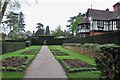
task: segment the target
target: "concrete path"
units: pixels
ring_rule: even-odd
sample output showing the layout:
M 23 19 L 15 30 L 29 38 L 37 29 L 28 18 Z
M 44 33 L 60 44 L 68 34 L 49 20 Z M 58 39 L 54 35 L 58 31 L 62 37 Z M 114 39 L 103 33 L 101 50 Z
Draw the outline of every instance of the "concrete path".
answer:
M 63 79 L 67 80 L 67 78 L 63 69 L 56 59 L 55 59 L 53 55 L 49 49 L 48 46 L 42 46 L 42 47 L 36 58 L 34 59 L 32 63 L 27 70 L 25 74 L 24 78 L 65 78 Z

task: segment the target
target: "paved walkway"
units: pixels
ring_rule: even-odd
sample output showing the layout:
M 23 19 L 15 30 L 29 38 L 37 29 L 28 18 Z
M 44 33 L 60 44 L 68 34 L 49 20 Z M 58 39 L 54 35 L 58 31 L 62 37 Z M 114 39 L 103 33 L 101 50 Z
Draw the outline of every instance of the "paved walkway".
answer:
M 63 69 L 56 59 L 54 57 L 50 51 L 48 47 L 49 46 L 42 46 L 42 47 L 36 58 L 34 59 L 32 63 L 27 70 L 25 74 L 24 78 L 64 78 L 64 79 L 66 80 L 68 79 L 65 79 L 66 78 L 67 78 Z

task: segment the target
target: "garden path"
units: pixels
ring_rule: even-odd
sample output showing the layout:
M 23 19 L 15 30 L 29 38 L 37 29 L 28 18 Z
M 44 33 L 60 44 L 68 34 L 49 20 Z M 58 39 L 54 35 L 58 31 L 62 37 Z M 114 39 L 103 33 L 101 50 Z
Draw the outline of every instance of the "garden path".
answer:
M 56 59 L 55 59 L 53 55 L 49 49 L 48 46 L 44 45 L 44 47 L 43 45 L 40 51 L 37 55 L 35 59 L 34 59 L 32 63 L 29 67 L 25 73 L 25 74 L 24 79 L 27 80 L 25 78 L 55 78 L 53 79 L 57 78 L 61 78 L 65 80 L 67 80 L 67 78 L 63 69 Z

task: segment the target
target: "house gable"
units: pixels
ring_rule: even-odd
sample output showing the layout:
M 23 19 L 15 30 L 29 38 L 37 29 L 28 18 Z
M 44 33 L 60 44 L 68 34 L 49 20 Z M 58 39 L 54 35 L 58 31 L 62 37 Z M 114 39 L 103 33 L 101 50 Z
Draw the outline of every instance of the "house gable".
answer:
M 86 21 L 89 22 L 89 30 L 87 31 L 90 31 L 90 36 L 96 35 L 99 34 L 104 34 L 108 32 L 119 30 L 120 30 L 120 2 L 118 3 L 116 3 L 113 7 L 117 9 L 117 12 L 116 10 L 112 11 L 109 11 L 109 9 L 104 10 L 90 9 L 90 7 L 87 11 L 86 15 L 86 19 L 90 21 Z M 88 25 L 85 23 L 85 17 L 81 23 L 80 23 L 79 27 L 79 31 L 82 32 L 83 28 L 80 27 Z M 88 28 L 84 29 L 87 30 L 87 29 Z

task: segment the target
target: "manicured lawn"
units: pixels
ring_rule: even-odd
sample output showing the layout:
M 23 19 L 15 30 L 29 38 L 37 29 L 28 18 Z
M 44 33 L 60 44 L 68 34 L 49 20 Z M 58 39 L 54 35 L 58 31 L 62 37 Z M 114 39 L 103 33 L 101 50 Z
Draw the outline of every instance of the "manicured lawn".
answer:
M 39 46 L 30 46 L 32 47 L 28 47 L 24 49 L 23 49 L 13 52 L 8 53 L 1 55 L 0 56 L 0 60 L 10 57 L 17 56 L 28 56 L 29 58 L 33 58 L 37 55 L 33 55 L 21 54 L 23 52 L 28 51 L 32 49 L 36 49 L 40 50 L 41 47 Z
M 66 75 L 70 78 L 82 78 L 80 79 L 84 78 L 85 80 L 85 78 L 93 80 L 99 79 L 100 75 L 100 72 L 98 71 L 82 71 L 84 72 L 71 73 L 70 73 Z
M 6 54 L 0 55 L 0 60 L 3 60 L 10 57 L 24 57 L 27 56 L 28 58 L 33 60 L 35 58 L 37 54 L 36 53 L 38 53 L 40 51 L 41 46 L 31 46 L 31 47 L 26 47 L 25 49 L 22 49 L 14 52 L 6 53 Z M 24 72 L 2 72 L 2 76 L 3 78 L 22 78 L 24 76 Z M 35 54 L 33 53 L 33 54 L 20 54 L 30 50 L 29 51 L 33 49 L 35 49 L 36 51 Z M 14 79 L 15 80 L 15 79 Z M 17 80 L 17 79 L 16 79 Z
M 70 55 L 62 56 L 58 56 L 54 55 L 57 60 L 72 59 L 78 59 L 82 61 L 88 63 L 86 64 L 90 64 L 92 66 L 96 66 L 95 59 L 90 57 L 76 52 L 71 50 L 66 49 L 63 47 L 59 45 L 54 45 L 52 46 L 52 45 L 48 47 L 52 50 L 50 51 L 55 50 L 59 50 L 68 54 Z M 79 71 L 77 72 L 70 72 L 72 73 L 68 72 L 66 73 L 67 77 L 71 79 L 72 80 L 72 79 L 75 80 L 77 79 L 78 77 L 78 80 L 80 79 L 80 80 L 84 79 L 82 80 L 88 80 L 90 77 L 91 79 L 90 80 L 94 80 L 99 79 L 101 72 L 97 71 Z M 66 65 L 68 68 L 69 70 L 69 67 L 70 66 Z M 73 69 L 72 67 L 71 69 Z M 75 77 L 76 79 L 74 79 Z
M 71 50 L 66 49 L 61 46 L 57 45 L 59 46 L 49 46 L 50 49 L 55 50 L 56 49 L 64 52 L 70 55 L 68 56 L 55 56 L 57 60 L 58 59 L 79 59 L 83 61 L 87 62 L 87 63 L 95 66 L 96 64 L 95 63 L 95 59 L 90 57 L 76 52 Z
M 10 72 L 3 72 L 2 74 L 2 78 L 22 78 L 24 75 L 24 73 L 20 72 L 22 73 Z

